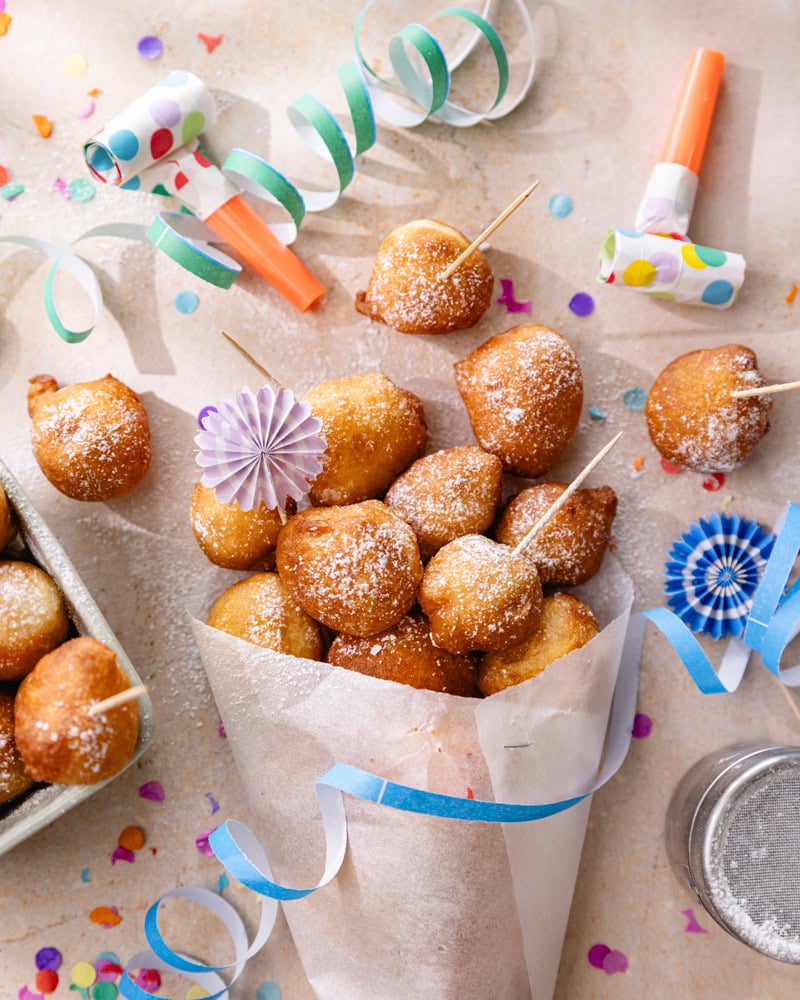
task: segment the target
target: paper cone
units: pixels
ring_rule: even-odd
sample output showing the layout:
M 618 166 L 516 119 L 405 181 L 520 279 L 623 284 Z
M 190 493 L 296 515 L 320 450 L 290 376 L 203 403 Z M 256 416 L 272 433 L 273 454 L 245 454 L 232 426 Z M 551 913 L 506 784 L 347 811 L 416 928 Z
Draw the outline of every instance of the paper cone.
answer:
M 552 665 L 539 677 L 485 700 L 460 698 L 379 680 L 326 664 L 272 653 L 195 622 L 194 633 L 257 824 L 254 832 L 265 846 L 276 880 L 295 886 L 315 884 L 322 870 L 325 848 L 314 784 L 336 761 L 351 764 L 391 780 L 445 794 L 520 803 L 544 803 L 584 792 L 597 774 L 632 598 L 632 583 L 613 558 L 607 557 L 601 573 L 580 591 L 604 628 L 589 644 Z M 346 796 L 348 852 L 341 870 L 331 885 L 283 906 L 304 968 L 319 1000 L 432 997 L 438 1000 L 520 1000 L 528 995 L 544 1000 L 553 993 L 590 801 L 546 820 L 504 826 L 408 814 Z

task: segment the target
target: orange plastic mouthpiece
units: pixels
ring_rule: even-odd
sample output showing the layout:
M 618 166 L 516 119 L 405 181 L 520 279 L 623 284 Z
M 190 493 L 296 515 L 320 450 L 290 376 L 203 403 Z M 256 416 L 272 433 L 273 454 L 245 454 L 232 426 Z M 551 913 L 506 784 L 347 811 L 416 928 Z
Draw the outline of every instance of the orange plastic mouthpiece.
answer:
M 236 195 L 204 219 L 205 223 L 234 249 L 263 277 L 279 292 L 300 311 L 305 311 L 319 302 L 327 290 L 290 249 L 282 244 L 260 217 L 242 197 Z
M 661 162 L 679 163 L 699 175 L 726 59 L 722 53 L 706 48 L 697 48 L 693 52 L 683 79 L 680 94 L 660 158 Z

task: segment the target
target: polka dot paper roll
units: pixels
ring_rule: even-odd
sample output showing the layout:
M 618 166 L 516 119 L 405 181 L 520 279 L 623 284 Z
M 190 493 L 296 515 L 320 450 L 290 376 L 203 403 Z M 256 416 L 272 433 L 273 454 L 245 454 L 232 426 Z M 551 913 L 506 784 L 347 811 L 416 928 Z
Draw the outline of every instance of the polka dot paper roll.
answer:
M 742 255 L 698 245 L 661 235 L 617 228 L 609 231 L 601 247 L 599 280 L 672 301 L 721 309 L 727 308 L 734 303 L 745 277 L 746 262 Z
M 101 181 L 114 185 L 123 184 L 197 136 L 214 122 L 215 112 L 214 101 L 204 83 L 191 73 L 178 70 L 170 73 L 157 85 L 138 98 L 84 144 L 84 156 L 93 175 Z

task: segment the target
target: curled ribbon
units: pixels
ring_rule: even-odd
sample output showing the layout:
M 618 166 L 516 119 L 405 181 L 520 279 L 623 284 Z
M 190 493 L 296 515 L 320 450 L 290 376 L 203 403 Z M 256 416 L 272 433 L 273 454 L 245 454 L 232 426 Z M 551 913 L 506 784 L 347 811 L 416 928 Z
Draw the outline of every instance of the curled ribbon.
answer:
M 220 168 L 225 178 L 240 190 L 280 207 L 286 216 L 268 226 L 285 246 L 293 242 L 306 213 L 322 211 L 333 206 L 355 175 L 355 158 L 376 144 L 376 116 L 393 125 L 411 128 L 430 118 L 461 128 L 506 115 L 524 99 L 536 73 L 533 27 L 523 0 L 514 0 L 521 16 L 530 53 L 527 73 L 519 92 L 501 107 L 509 83 L 508 55 L 497 32 L 486 17 L 461 7 L 445 7 L 433 17 L 457 17 L 476 28 L 476 36 L 463 53 L 449 63 L 438 41 L 423 25 L 408 24 L 389 40 L 389 58 L 399 84 L 381 78 L 364 57 L 360 39 L 363 22 L 375 0 L 369 0 L 357 17 L 354 32 L 355 58 L 337 69 L 338 79 L 345 95 L 356 141 L 352 150 L 336 118 L 320 100 L 306 93 L 288 105 L 287 114 L 302 139 L 335 169 L 336 185 L 326 191 L 300 189 L 259 156 L 235 147 Z M 80 235 L 73 244 L 97 235 L 116 236 L 151 242 L 194 275 L 221 288 L 229 288 L 242 269 L 239 264 L 214 246 L 221 239 L 198 219 L 186 218 L 179 213 L 161 211 L 149 227 L 120 224 L 98 227 Z M 7 237 L 2 240 L 27 246 L 54 258 L 44 286 L 45 311 L 55 331 L 68 343 L 79 343 L 91 333 L 103 304 L 99 284 L 91 268 L 69 247 L 23 237 Z M 489 46 L 497 71 L 497 91 L 488 111 L 471 111 L 450 100 L 452 73 L 481 39 Z M 60 266 L 76 279 L 92 302 L 94 322 L 86 329 L 72 330 L 61 320 L 52 285 Z M 88 144 L 87 157 L 90 169 L 99 178 L 116 167 L 107 151 Z M 392 96 L 392 89 L 417 104 L 418 110 L 409 109 Z M 137 176 L 121 186 L 138 188 Z M 194 140 L 197 130 L 190 130 L 189 138 Z M 156 189 L 169 194 L 161 183 Z M 159 163 L 145 172 L 156 171 Z
M 730 640 L 722 657 L 719 669 L 715 670 L 700 644 L 677 615 L 665 608 L 657 608 L 642 612 L 643 616 L 653 622 L 668 639 L 695 683 L 704 694 L 731 693 L 738 688 L 753 651 L 759 653 L 765 667 L 787 686 L 800 686 L 800 664 L 783 667 L 781 663 L 785 649 L 800 630 L 800 580 L 787 590 L 787 584 L 800 549 L 800 506 L 789 502 L 776 529 L 776 540 L 753 598 L 743 635 Z
M 287 901 L 304 898 L 334 880 L 346 855 L 347 825 L 343 794 L 347 794 L 375 804 L 414 813 L 463 821 L 494 823 L 519 823 L 543 819 L 571 808 L 600 788 L 617 772 L 628 753 L 637 701 L 639 667 L 644 621 L 638 615 L 629 620 L 610 714 L 605 757 L 599 774 L 586 791 L 572 798 L 544 804 L 501 803 L 440 794 L 396 783 L 347 764 L 337 763 L 317 781 L 316 789 L 326 844 L 324 872 L 315 886 L 295 888 L 275 883 L 265 852 L 255 835 L 236 820 L 227 820 L 209 835 L 209 846 L 230 875 L 262 897 L 262 920 L 252 944 L 237 946 L 237 959 L 228 966 L 204 966 L 172 951 L 164 941 L 157 926 L 156 913 L 161 900 L 152 905 L 145 918 L 145 935 L 152 951 L 138 953 L 126 966 L 130 971 L 157 960 L 190 975 L 215 974 L 225 969 L 233 969 L 232 985 L 246 961 L 267 939 L 272 923 L 264 929 L 276 900 Z M 148 995 L 134 984 L 127 970 L 119 985 L 121 995 L 129 1000 L 146 1000 Z M 236 941 L 233 919 L 215 909 Z M 191 895 L 203 891 L 184 888 L 166 894 L 162 899 L 176 894 Z M 224 991 L 212 995 L 211 1000 L 228 994 Z

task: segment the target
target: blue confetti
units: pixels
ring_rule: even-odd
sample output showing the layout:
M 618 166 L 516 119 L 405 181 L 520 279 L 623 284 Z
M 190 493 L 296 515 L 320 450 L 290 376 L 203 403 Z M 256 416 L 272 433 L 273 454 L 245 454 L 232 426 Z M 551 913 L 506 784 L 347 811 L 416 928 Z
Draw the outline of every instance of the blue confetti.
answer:
M 208 792 L 204 794 L 210 803 L 211 807 L 212 815 L 217 812 L 220 808 L 212 793 Z
M 553 216 L 557 218 L 565 218 L 572 212 L 574 203 L 572 198 L 568 195 L 559 193 L 552 196 L 549 200 L 548 205 L 548 209 Z
M 625 407 L 631 412 L 635 412 L 643 410 L 645 406 L 647 398 L 647 394 L 643 388 L 637 386 L 629 389 L 624 392 L 622 397 Z
M 596 406 L 593 405 L 589 407 L 588 413 L 591 419 L 597 421 L 601 422 L 605 422 L 606 418 L 606 414 L 600 409 Z
M 87 884 L 90 880 L 89 873 L 89 867 L 84 867 L 81 872 L 81 881 Z
M 280 988 L 275 982 L 264 982 L 257 987 L 256 994 L 256 1000 L 280 1000 L 282 993 Z
M 25 191 L 24 185 L 18 183 L 10 182 L 0 187 L 0 197 L 7 201 L 11 201 L 17 197 Z
M 185 315 L 190 315 L 198 308 L 199 302 L 198 296 L 192 291 L 185 290 L 178 293 L 174 300 L 174 305 L 177 311 Z
M 229 880 L 228 876 L 223 872 L 219 877 L 217 882 L 216 891 L 219 893 L 229 885 Z

